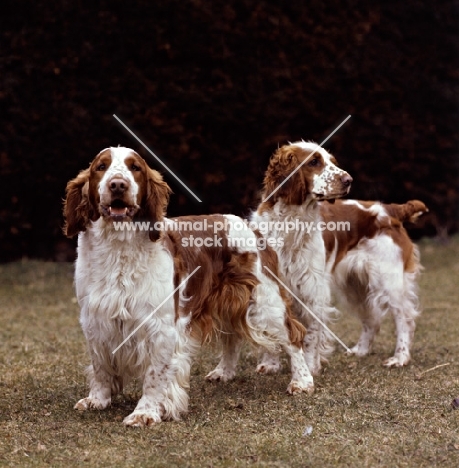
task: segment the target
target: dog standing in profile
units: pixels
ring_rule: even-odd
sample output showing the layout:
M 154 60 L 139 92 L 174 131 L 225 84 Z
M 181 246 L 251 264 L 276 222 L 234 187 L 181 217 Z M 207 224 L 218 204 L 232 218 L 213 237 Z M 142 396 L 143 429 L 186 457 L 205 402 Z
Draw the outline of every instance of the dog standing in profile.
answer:
M 227 380 L 233 377 L 241 344 L 244 339 L 271 352 L 284 348 L 291 360 L 292 379 L 287 389 L 290 394 L 313 391 L 313 380 L 305 362 L 302 346 L 306 329 L 293 317 L 285 292 L 273 278 L 267 275 L 265 267 L 278 274 L 277 256 L 270 248 L 258 249 L 257 234 L 247 228 L 234 228 L 242 219 L 229 215 L 186 217 L 168 221 L 165 216 L 170 190 L 159 173 L 151 169 L 137 153 L 128 148 L 107 148 L 98 154 L 88 168 L 67 184 L 64 212 L 66 222 L 64 230 L 68 237 L 79 235 L 75 276 L 76 295 L 81 309 L 80 322 L 87 342 L 91 363 L 88 369 L 89 395 L 76 403 L 75 410 L 103 409 L 109 406 L 113 397 L 133 378 L 140 378 L 143 383 L 142 396 L 133 412 L 123 420 L 126 426 L 147 426 L 169 419 L 177 420 L 187 409 L 191 358 L 203 343 L 215 335 L 221 335 L 224 353 L 218 367 L 207 376 L 211 380 Z M 183 231 L 175 226 L 180 222 L 208 224 L 203 230 Z M 148 229 L 135 229 L 137 221 L 147 222 Z M 219 225 L 217 243 L 211 242 Z

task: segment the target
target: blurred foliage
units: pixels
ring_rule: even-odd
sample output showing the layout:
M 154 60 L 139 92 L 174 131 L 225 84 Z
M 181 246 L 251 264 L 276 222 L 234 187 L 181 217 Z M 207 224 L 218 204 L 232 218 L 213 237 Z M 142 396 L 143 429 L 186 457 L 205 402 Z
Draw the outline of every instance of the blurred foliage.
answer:
M 173 0 L 153 1 L 43 1 L 5 0 L 0 15 L 1 58 L 0 63 L 0 260 L 10 260 L 24 256 L 63 260 L 73 257 L 73 244 L 62 237 L 61 203 L 67 181 L 87 165 L 102 148 L 119 144 L 136 148 L 156 169 L 160 167 L 112 116 L 116 113 L 204 202 L 198 204 L 169 174 L 164 176 L 175 192 L 169 208 L 169 215 L 216 212 L 229 212 L 245 216 L 255 206 L 268 159 L 277 146 L 301 138 L 321 142 L 350 113 L 353 118 L 324 145 L 354 177 L 352 197 L 397 202 L 420 197 L 433 212 L 421 234 L 447 234 L 458 230 L 458 77 L 458 2 L 454 1 L 365 2 L 361 0 L 331 1 Z

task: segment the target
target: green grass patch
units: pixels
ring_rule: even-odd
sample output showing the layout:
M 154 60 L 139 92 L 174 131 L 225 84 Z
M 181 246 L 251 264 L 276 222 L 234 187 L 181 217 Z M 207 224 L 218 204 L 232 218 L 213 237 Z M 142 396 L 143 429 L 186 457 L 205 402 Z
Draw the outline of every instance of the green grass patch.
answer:
M 73 293 L 73 265 L 29 261 L 0 265 L 0 466 L 215 467 L 249 466 L 290 467 L 406 467 L 459 466 L 459 410 L 452 410 L 451 400 L 459 395 L 459 240 L 456 236 L 445 246 L 426 239 L 419 243 L 425 270 L 420 281 L 423 312 L 418 321 L 410 365 L 402 369 L 385 369 L 381 362 L 392 354 L 395 343 L 394 328 L 390 317 L 386 318 L 371 355 L 361 359 L 345 356 L 339 345 L 322 375 L 316 378 L 315 395 L 290 397 L 285 392 L 290 377 L 286 360 L 282 372 L 275 376 L 255 375 L 256 353 L 249 347 L 245 347 L 236 380 L 225 384 L 212 384 L 204 381 L 204 376 L 218 361 L 216 350 L 208 347 L 197 356 L 192 369 L 189 413 L 179 422 L 168 422 L 146 429 L 127 429 L 122 424 L 122 419 L 132 411 L 140 394 L 140 385 L 134 381 L 107 411 L 81 413 L 71 409 L 77 400 L 87 395 L 84 367 L 89 363 L 84 340 L 78 321 L 79 310 Z M 343 315 L 333 330 L 349 345 L 355 344 L 360 332 L 358 321 Z

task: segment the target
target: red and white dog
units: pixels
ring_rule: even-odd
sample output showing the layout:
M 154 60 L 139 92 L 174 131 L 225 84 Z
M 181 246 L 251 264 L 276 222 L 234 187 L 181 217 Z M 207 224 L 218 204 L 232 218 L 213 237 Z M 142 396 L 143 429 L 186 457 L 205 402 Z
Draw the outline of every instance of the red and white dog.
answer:
M 87 342 L 92 365 L 88 368 L 90 394 L 75 405 L 78 410 L 103 409 L 110 405 L 112 397 L 133 377 L 143 380 L 143 393 L 133 413 L 123 419 L 126 426 L 146 426 L 168 419 L 176 420 L 187 410 L 190 360 L 201 344 L 213 335 L 222 335 L 224 354 L 217 368 L 207 376 L 211 380 L 226 380 L 233 377 L 242 338 L 273 352 L 281 347 L 290 355 L 292 378 L 287 390 L 291 394 L 313 391 L 313 381 L 305 362 L 302 347 L 305 329 L 292 315 L 286 295 L 273 278 L 266 273 L 265 266 L 277 274 L 277 258 L 273 250 L 259 248 L 260 236 L 244 226 L 241 219 L 230 215 L 187 217 L 168 220 L 164 217 L 170 190 L 159 173 L 149 168 L 143 159 L 131 149 L 120 147 L 105 149 L 97 155 L 89 167 L 68 183 L 64 211 L 66 220 L 65 233 L 71 237 L 78 234 L 78 251 L 75 276 L 76 293 L 81 310 L 80 322 Z M 143 221 L 150 229 L 136 229 L 135 221 Z M 212 243 L 216 224 L 218 229 L 216 242 Z
M 329 333 L 301 304 L 297 299 L 304 303 L 323 323 L 329 323 L 336 310 L 331 305 L 330 282 L 326 267 L 326 253 L 321 228 L 322 218 L 319 201 L 339 198 L 348 194 L 352 180 L 351 176 L 337 166 L 335 158 L 325 150 L 315 143 L 301 141 L 280 147 L 272 156 L 264 179 L 263 200 L 250 219 L 259 226 L 264 236 L 275 240 L 272 244 L 278 255 L 282 279 L 296 297 L 291 301 L 296 317 L 308 328 L 304 343 L 305 357 L 308 367 L 313 375 L 318 374 L 324 361 L 333 349 Z M 258 367 L 259 372 L 276 372 L 279 368 L 278 355 L 265 353 Z
M 263 201 L 251 218 L 260 228 L 266 237 L 275 239 L 273 246 L 278 254 L 282 279 L 296 297 L 293 301 L 293 312 L 308 329 L 304 344 L 305 358 L 312 375 L 319 373 L 321 360 L 325 360 L 332 348 L 326 331 L 297 300 L 301 301 L 325 323 L 329 323 L 335 309 L 330 305 L 335 301 L 339 307 L 357 315 L 362 322 L 363 330 L 358 343 L 350 350 L 359 357 L 368 354 L 384 314 L 390 310 L 395 320 L 397 341 L 394 355 L 383 363 L 387 366 L 403 366 L 409 362 L 416 317 L 419 313 L 416 281 L 421 268 L 418 249 L 411 241 L 402 223 L 414 220 L 427 210 L 423 202 L 413 200 L 402 205 L 348 200 L 334 200 L 348 194 L 352 179 L 347 173 L 337 168 L 335 159 L 324 149 L 313 143 L 297 142 L 278 149 L 271 158 L 264 180 Z M 276 372 L 279 368 L 278 356 L 266 352 L 257 368 L 258 372 Z M 346 229 L 326 229 L 330 227 L 346 226 Z M 321 201 L 328 199 L 331 203 Z
M 382 318 L 389 310 L 395 321 L 397 339 L 394 355 L 383 362 L 387 366 L 404 366 L 410 361 L 410 351 L 415 328 L 415 320 L 419 313 L 417 280 L 421 267 L 418 248 L 411 241 L 403 225 L 404 221 L 414 221 L 427 210 L 426 206 L 418 200 L 413 200 L 401 205 L 352 200 L 338 200 L 333 204 L 325 203 L 321 204 L 321 215 L 327 226 L 347 226 L 342 230 L 324 230 L 323 234 L 327 253 L 327 264 L 331 279 L 331 290 L 339 308 L 358 316 L 362 324 L 362 332 L 358 342 L 351 351 L 358 356 L 363 356 L 369 353 L 374 339 L 379 330 Z
M 418 249 L 411 241 L 403 225 L 404 220 L 414 222 L 420 215 L 428 210 L 422 202 L 414 200 L 402 205 L 350 200 L 334 200 L 347 194 L 352 180 L 348 174 L 336 167 L 334 158 L 326 151 L 313 143 L 299 142 L 280 147 L 273 155 L 265 175 L 263 201 L 252 216 L 252 220 L 270 227 L 262 233 L 277 240 L 273 245 L 279 257 L 283 279 L 294 295 L 325 323 L 329 322 L 335 310 L 330 304 L 335 304 L 341 309 L 357 314 L 362 323 L 363 330 L 357 345 L 352 348 L 351 352 L 361 357 L 368 353 L 384 314 L 390 310 L 396 323 L 397 341 L 394 355 L 383 363 L 387 366 L 403 366 L 409 362 L 416 317 L 419 313 L 417 289 L 417 278 L 421 269 Z M 293 308 L 296 315 L 307 328 L 304 346 L 306 363 L 314 375 L 320 370 L 320 363 L 331 351 L 329 335 L 297 300 L 293 299 Z M 278 356 L 265 354 L 257 370 L 274 373 L 279 367 Z M 286 232 L 288 225 L 297 227 Z M 340 230 L 339 225 L 348 227 Z

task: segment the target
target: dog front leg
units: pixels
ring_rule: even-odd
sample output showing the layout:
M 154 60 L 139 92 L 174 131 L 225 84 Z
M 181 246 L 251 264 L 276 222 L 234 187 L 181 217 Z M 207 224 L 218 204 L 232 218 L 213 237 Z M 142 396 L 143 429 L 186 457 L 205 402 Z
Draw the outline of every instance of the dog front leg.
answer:
M 199 347 L 199 343 L 189 336 L 179 338 L 177 342 L 167 340 L 156 344 L 157 353 L 154 362 L 148 367 L 144 377 L 143 386 L 143 394 L 134 411 L 124 419 L 123 423 L 127 426 L 138 427 L 150 426 L 163 420 L 179 420 L 181 414 L 186 412 L 188 408 L 188 395 L 191 361 L 191 357 Z
M 106 372 L 99 364 L 95 363 L 87 369 L 90 391 L 89 396 L 80 400 L 75 404 L 74 409 L 81 411 L 85 411 L 89 409 L 93 409 L 102 410 L 106 408 L 111 404 L 111 400 L 113 383 L 113 376 Z

